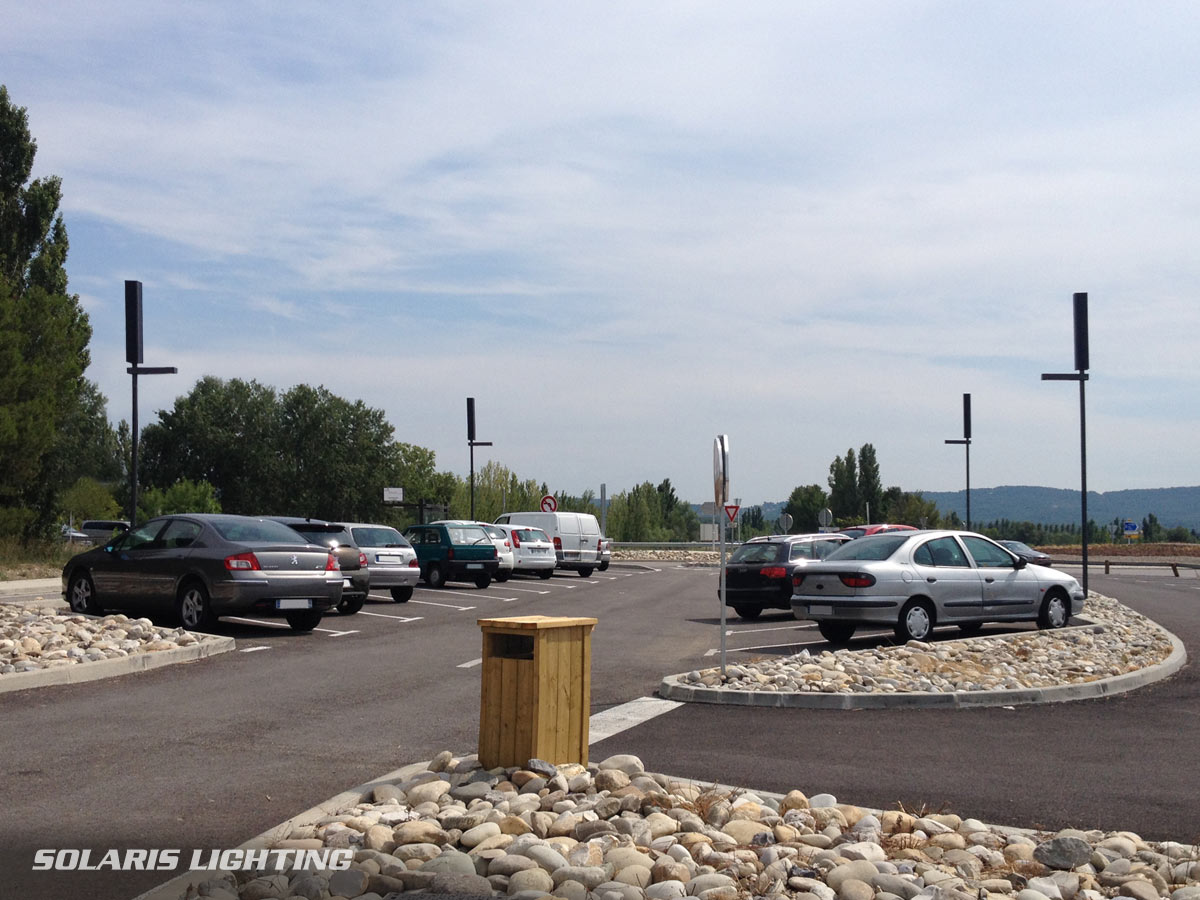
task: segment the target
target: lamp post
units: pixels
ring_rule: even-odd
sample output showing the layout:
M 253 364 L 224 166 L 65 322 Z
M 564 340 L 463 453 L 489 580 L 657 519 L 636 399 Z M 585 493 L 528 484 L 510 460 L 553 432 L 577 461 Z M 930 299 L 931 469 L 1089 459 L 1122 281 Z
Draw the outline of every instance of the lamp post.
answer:
M 1081 466 L 1081 526 L 1082 548 L 1082 586 L 1086 595 L 1088 591 L 1088 539 L 1086 425 L 1085 400 L 1085 384 L 1088 379 L 1089 358 L 1088 323 L 1088 293 L 1078 292 L 1073 294 L 1074 334 L 1074 357 L 1076 373 L 1043 373 L 1040 378 L 1044 381 L 1077 381 L 1079 386 Z
M 475 520 L 475 502 L 474 491 L 475 487 L 474 468 L 474 447 L 479 446 L 492 446 L 492 442 L 475 440 L 475 399 L 470 396 L 467 400 L 467 428 L 468 442 L 470 449 L 470 519 Z
M 136 527 L 137 521 L 138 485 L 138 447 L 139 439 L 138 416 L 138 375 L 174 374 L 178 371 L 176 367 L 147 367 L 141 365 L 143 358 L 142 301 L 142 285 L 140 281 L 125 280 L 125 303 L 127 360 L 130 364 L 127 371 L 132 377 L 131 450 L 131 493 L 130 528 Z
M 971 530 L 970 478 L 971 415 L 971 393 L 963 393 L 963 439 L 946 439 L 945 444 L 965 445 L 966 469 L 966 530 Z

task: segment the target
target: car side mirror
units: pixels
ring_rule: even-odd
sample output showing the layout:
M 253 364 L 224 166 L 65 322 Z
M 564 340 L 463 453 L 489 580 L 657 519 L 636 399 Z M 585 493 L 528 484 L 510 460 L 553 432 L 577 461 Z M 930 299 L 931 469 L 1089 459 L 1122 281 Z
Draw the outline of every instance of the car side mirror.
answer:
M 1025 558 L 1021 557 L 1016 557 L 1014 568 L 1018 570 L 1025 568 L 1028 564 L 1028 562 Z

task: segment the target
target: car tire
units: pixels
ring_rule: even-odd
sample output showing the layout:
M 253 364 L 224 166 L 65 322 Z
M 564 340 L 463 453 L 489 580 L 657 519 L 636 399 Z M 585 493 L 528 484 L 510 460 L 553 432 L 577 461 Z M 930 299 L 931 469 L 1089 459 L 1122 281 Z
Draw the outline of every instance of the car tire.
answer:
M 578 574 L 582 577 L 587 578 L 592 574 L 593 570 L 591 567 L 583 567 L 578 570 Z
M 501 583 L 506 582 L 510 577 L 512 573 L 511 571 L 505 571 L 503 572 L 497 572 L 495 579 L 496 582 Z
M 426 579 L 430 587 L 437 589 L 445 587 L 446 579 L 441 566 L 434 564 L 427 569 Z
M 826 641 L 835 646 L 843 646 L 851 640 L 856 630 L 856 623 L 836 621 L 819 621 L 817 624 L 819 632 Z
M 983 626 L 983 622 L 966 622 L 958 625 L 958 628 L 961 634 L 965 636 L 973 636 L 979 634 Z
M 86 572 L 73 574 L 68 589 L 68 599 L 71 610 L 77 614 L 83 614 L 96 616 L 103 615 L 103 611 L 98 602 L 93 581 Z
M 293 630 L 300 633 L 310 633 L 318 626 L 322 618 L 322 610 L 309 609 L 289 611 L 285 615 L 286 621 Z
M 760 607 L 740 606 L 733 606 L 734 610 L 741 619 L 748 621 L 752 621 L 758 619 L 763 611 Z
M 493 578 L 490 575 L 485 573 L 486 574 L 475 576 L 474 583 L 477 588 L 482 589 L 488 588 Z
M 336 607 L 339 615 L 351 615 L 355 614 L 361 610 L 365 603 L 365 596 L 361 595 L 352 595 L 348 597 L 343 596 Z
M 402 586 L 391 588 L 391 595 L 394 602 L 399 603 L 403 603 L 407 602 L 412 598 L 414 591 L 413 586 Z
M 1048 592 L 1039 611 L 1037 622 L 1039 629 L 1055 629 L 1064 627 L 1069 623 L 1071 615 L 1069 601 L 1061 591 L 1053 590 Z
M 550 579 L 554 573 L 554 569 L 542 569 L 544 570 L 539 570 L 538 574 L 541 579 L 546 580 Z
M 609 563 L 610 562 L 606 561 L 599 564 L 598 569 L 600 571 L 606 571 L 609 567 Z
M 200 581 L 188 581 L 181 586 L 176 599 L 176 611 L 183 628 L 190 631 L 201 631 L 210 630 L 216 623 L 217 618 L 213 613 L 208 591 Z
M 906 643 L 911 640 L 926 641 L 931 635 L 936 623 L 936 618 L 933 608 L 929 602 L 922 599 L 908 601 L 902 610 L 895 629 L 896 635 L 899 640 Z

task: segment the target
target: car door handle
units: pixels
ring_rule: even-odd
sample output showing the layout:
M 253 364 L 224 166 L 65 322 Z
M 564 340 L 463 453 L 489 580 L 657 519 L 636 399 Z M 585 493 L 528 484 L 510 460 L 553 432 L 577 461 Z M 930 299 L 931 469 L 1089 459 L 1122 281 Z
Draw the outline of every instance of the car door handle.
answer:
M 985 577 L 985 581 L 990 584 L 994 583 L 995 579 L 992 577 Z
M 937 578 L 932 576 L 928 577 L 927 578 L 927 582 L 932 584 L 937 582 Z

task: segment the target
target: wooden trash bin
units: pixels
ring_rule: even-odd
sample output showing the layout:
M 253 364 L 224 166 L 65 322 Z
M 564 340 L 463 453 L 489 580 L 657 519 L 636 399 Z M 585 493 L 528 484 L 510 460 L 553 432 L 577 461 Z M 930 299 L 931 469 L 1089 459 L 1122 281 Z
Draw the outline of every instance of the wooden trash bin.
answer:
M 477 620 L 482 632 L 482 662 L 479 743 L 479 759 L 484 768 L 523 766 L 534 757 L 555 764 L 576 762 L 586 765 L 588 761 L 590 703 L 590 637 L 597 618 L 531 615 Z

